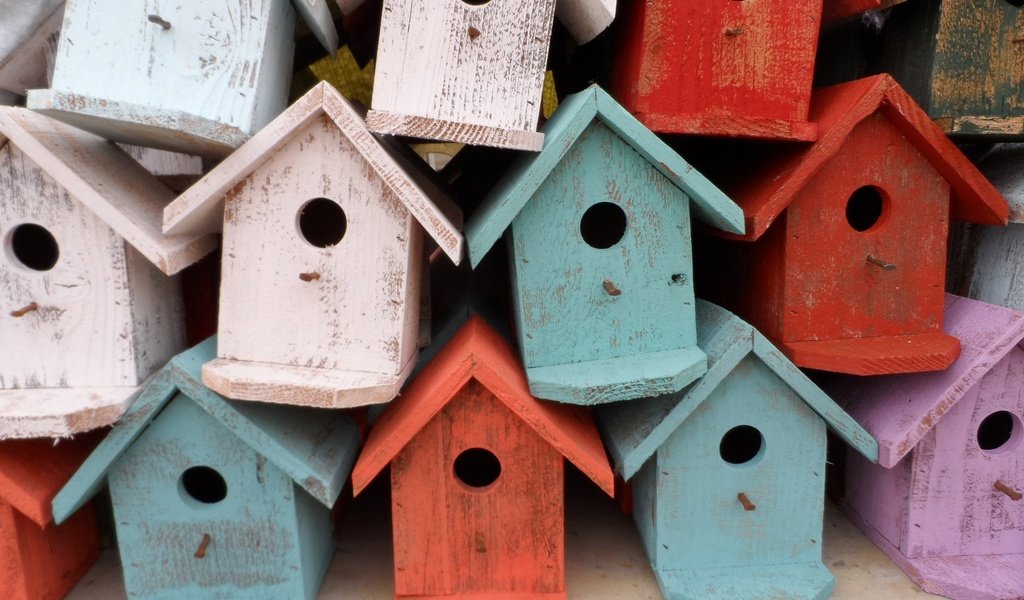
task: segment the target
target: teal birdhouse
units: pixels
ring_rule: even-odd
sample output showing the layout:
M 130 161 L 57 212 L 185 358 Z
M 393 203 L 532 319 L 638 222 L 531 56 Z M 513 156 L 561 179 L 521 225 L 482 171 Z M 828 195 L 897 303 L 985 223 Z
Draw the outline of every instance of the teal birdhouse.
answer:
M 518 340 L 532 393 L 540 398 L 577 404 L 594 404 L 676 392 L 706 371 L 706 356 L 697 346 L 691 252 L 691 206 L 696 217 L 715 227 L 734 233 L 743 232 L 743 211 L 597 86 L 568 97 L 545 127 L 545 146 L 539 154 L 527 156 L 515 163 L 467 223 L 466 236 L 474 268 L 508 228 Z
M 150 383 L 124 417 L 53 500 L 55 521 L 64 521 L 105 483 L 109 482 L 127 594 L 131 598 L 243 598 L 247 599 L 314 598 L 333 553 L 330 510 L 348 477 L 358 452 L 359 438 L 357 425 L 342 413 L 251 403 L 234 403 L 205 388 L 200 381 L 200 366 L 215 357 L 215 338 L 175 357 Z
M 826 446 L 826 428 L 830 428 L 870 461 L 877 461 L 878 443 L 751 326 L 711 303 L 697 301 L 698 345 L 708 353 L 708 372 L 680 393 L 598 408 L 597 419 L 618 474 L 633 483 L 633 513 L 645 548 L 665 598 L 717 599 L 758 598 L 817 599 L 830 596 L 835 580 L 821 562 Z

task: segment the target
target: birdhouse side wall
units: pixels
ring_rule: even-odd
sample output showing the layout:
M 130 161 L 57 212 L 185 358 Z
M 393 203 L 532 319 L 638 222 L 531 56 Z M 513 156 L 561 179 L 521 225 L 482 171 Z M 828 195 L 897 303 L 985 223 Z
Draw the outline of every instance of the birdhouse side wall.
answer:
M 296 524 L 296 490 L 292 480 L 180 393 L 124 454 L 110 472 L 109 480 L 126 587 L 130 597 L 196 597 L 216 593 L 264 599 L 305 597 L 303 585 L 302 541 Z M 205 557 L 194 556 L 203 547 Z
M 415 346 L 415 336 L 407 340 L 406 318 L 418 319 L 419 287 L 410 283 L 412 251 L 421 248 L 421 233 L 407 209 L 329 118 L 322 116 L 308 125 L 230 192 L 226 199 L 218 351 L 221 358 L 311 367 L 398 374 Z M 312 239 L 303 233 L 303 211 L 316 215 L 315 206 L 327 208 L 328 218 L 311 218 Z M 319 248 L 309 240 L 335 239 L 344 221 L 344 232 L 338 244 Z M 334 214 L 339 206 L 345 220 Z
M 689 418 L 657 450 L 657 519 L 660 571 L 769 565 L 778 565 L 782 559 L 794 563 L 820 562 L 824 496 L 825 424 L 792 390 L 754 356 L 749 354 Z M 755 429 L 762 439 L 759 449 L 749 443 L 755 439 L 735 432 L 740 425 Z M 753 454 L 753 458 L 739 465 L 727 462 L 725 456 L 735 459 Z M 747 511 L 738 497 L 742 492 L 756 508 Z
M 657 453 L 644 464 L 644 465 L 630 481 L 632 491 L 633 515 L 642 544 L 653 569 L 658 569 L 663 562 L 659 559 L 658 532 L 658 522 L 656 517 L 658 509 Z
M 183 297 L 179 277 L 168 277 L 131 246 L 125 245 L 128 278 L 131 295 L 131 310 L 133 318 L 133 348 L 136 364 L 136 379 L 140 383 L 178 354 L 185 350 L 186 344 Z
M 914 475 L 909 504 L 909 521 L 920 526 L 909 528 L 904 553 L 911 558 L 943 556 L 1018 554 L 1024 546 L 1024 503 L 1012 499 L 994 488 L 996 480 L 1018 492 L 1024 492 L 1024 427 L 1020 424 L 1024 414 L 1024 388 L 1021 384 L 1021 375 L 1024 371 L 1024 351 L 1016 346 L 966 395 L 938 422 L 933 432 L 919 443 L 914 452 Z M 994 430 L 996 437 L 992 438 L 984 420 L 997 413 L 1009 413 L 1012 430 L 1004 444 L 997 448 L 986 450 L 981 447 L 983 443 L 1002 440 L 1003 429 L 997 425 Z
M 965 238 L 966 244 L 961 247 L 966 259 L 958 265 L 964 286 L 963 294 L 973 299 L 1024 311 L 1024 261 L 1009 260 L 1005 258 L 1024 255 L 1024 224 L 1011 223 L 1004 227 L 973 225 Z
M 516 130 L 535 131 L 540 111 L 544 76 L 554 17 L 555 0 L 495 0 L 473 4 L 459 0 L 384 0 L 373 92 L 373 110 Z
M 913 452 L 890 469 L 871 462 L 847 447 L 843 506 L 857 515 L 853 520 L 857 524 L 863 523 L 885 538 L 894 548 L 900 548 L 907 535 L 907 520 L 913 460 Z
M 691 347 L 696 345 L 689 198 L 606 125 L 596 121 L 589 126 L 513 221 L 511 262 L 514 273 L 514 300 L 520 346 L 526 367 L 566 364 Z M 600 248 L 586 242 L 587 230 L 600 241 Z
M 839 339 L 937 332 L 941 330 L 950 203 L 950 186 L 907 139 L 879 112 L 856 126 L 838 153 L 819 168 L 786 209 L 786 268 L 783 341 Z
M 391 464 L 392 506 L 397 596 L 520 593 L 564 593 L 564 550 L 563 457 L 474 379 L 412 439 Z M 468 484 L 488 472 L 484 469 L 460 468 L 459 456 L 471 449 L 483 449 L 495 456 L 501 467 L 496 480 L 484 487 L 474 487 Z
M 170 3 L 148 0 L 120 6 L 94 0 L 71 0 L 67 3 L 61 38 L 58 46 L 52 88 L 92 98 L 135 104 L 146 113 L 132 118 L 155 125 L 168 125 L 168 118 L 179 111 L 254 133 L 285 107 L 293 44 L 295 17 L 288 0 L 217 0 Z M 170 24 L 168 29 L 147 19 L 151 14 Z
M 49 175 L 10 142 L 0 150 L 0 311 L 0 389 L 129 386 L 138 385 L 139 364 L 133 350 L 133 292 L 127 274 L 128 257 L 124 240 L 94 214 L 72 198 Z M 16 311 L 27 311 L 20 318 L 10 314 Z

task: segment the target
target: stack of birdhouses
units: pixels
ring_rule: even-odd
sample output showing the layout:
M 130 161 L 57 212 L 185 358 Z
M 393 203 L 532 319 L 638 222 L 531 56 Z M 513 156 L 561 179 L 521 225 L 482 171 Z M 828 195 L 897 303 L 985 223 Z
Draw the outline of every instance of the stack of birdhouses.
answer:
M 842 505 L 870 539 L 924 588 L 956 598 L 1024 598 L 1024 395 L 1021 389 L 1024 304 L 1016 230 L 1024 149 L 1008 144 L 986 154 L 980 168 L 946 135 L 983 143 L 1024 138 L 1013 75 L 1018 7 L 1004 1 L 975 24 L 967 0 L 628 1 L 602 0 L 292 0 L 239 0 L 192 3 L 0 2 L 0 231 L 0 441 L 0 596 L 62 598 L 98 556 L 97 493 L 106 487 L 129 598 L 315 598 L 333 555 L 332 510 L 383 477 L 390 481 L 395 597 L 567 598 L 564 469 L 577 469 L 605 495 L 627 494 L 639 536 L 665 598 L 826 598 L 836 582 L 821 560 L 826 476 L 846 482 Z M 884 27 L 866 67 L 833 85 L 813 87 L 819 32 L 848 31 L 867 10 Z M 369 110 L 331 84 L 290 77 L 316 61 L 331 61 L 343 40 L 364 47 L 369 31 L 377 41 Z M 846 451 L 845 468 L 827 470 L 830 431 L 832 452 Z M 415 150 L 455 154 L 447 166 Z

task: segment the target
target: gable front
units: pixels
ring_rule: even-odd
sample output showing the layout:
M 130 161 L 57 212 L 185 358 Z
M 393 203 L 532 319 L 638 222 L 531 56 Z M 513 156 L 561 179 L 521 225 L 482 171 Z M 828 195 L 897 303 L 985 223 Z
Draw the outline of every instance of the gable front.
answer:
M 626 142 L 598 119 L 587 127 L 512 222 L 512 266 L 520 348 L 526 368 L 581 362 L 691 347 L 696 344 L 691 252 L 691 226 L 688 197 Z

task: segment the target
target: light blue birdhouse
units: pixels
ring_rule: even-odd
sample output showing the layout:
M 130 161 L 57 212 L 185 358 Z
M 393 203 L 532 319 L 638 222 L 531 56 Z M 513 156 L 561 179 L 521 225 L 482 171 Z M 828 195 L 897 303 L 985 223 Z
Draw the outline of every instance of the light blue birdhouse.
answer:
M 199 368 L 215 356 L 215 338 L 175 357 L 159 372 L 123 418 L 52 502 L 56 522 L 62 522 L 109 481 L 127 594 L 132 598 L 243 598 L 247 599 L 314 598 L 333 553 L 330 510 L 348 477 L 358 451 L 359 437 L 357 425 L 342 413 L 253 403 L 233 403 L 202 386 Z
M 707 302 L 697 300 L 698 345 L 708 353 L 708 372 L 680 393 L 598 408 L 596 416 L 619 475 L 633 483 L 633 513 L 646 551 L 666 600 L 755 598 L 824 599 L 832 593 L 834 578 L 821 562 L 827 427 L 869 460 L 877 462 L 878 443 L 751 326 L 725 310 Z
M 733 233 L 743 233 L 743 211 L 597 86 L 591 88 L 567 98 L 546 126 L 544 150 L 517 161 L 467 223 L 466 239 L 474 268 L 509 227 L 511 268 L 518 339 L 532 393 L 539 398 L 578 404 L 594 404 L 676 392 L 705 372 L 706 359 L 696 342 L 691 244 L 691 205 L 698 220 Z
M 199 2 L 170 2 L 163 0 L 124 3 L 107 0 L 67 0 L 50 89 L 28 91 L 28 107 L 115 141 L 213 157 L 224 157 L 281 112 L 286 106 L 294 53 L 295 11 L 299 12 L 319 40 L 331 53 L 337 49 L 338 37 L 325 0 L 206 0 Z

